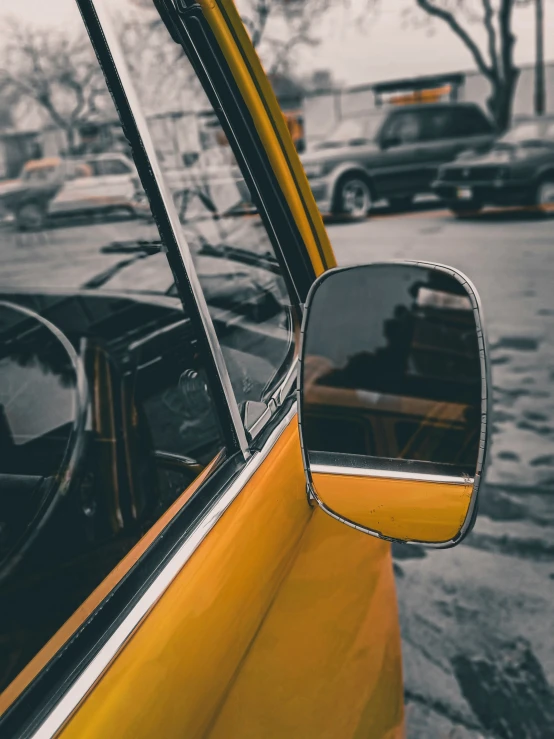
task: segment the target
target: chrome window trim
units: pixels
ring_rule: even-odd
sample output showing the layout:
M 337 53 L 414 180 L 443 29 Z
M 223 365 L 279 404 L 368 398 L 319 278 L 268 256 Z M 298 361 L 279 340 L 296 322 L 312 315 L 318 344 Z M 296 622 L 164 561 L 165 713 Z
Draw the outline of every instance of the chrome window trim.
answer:
M 34 739 L 49 739 L 57 734 L 69 720 L 144 620 L 152 608 L 156 605 L 191 557 L 263 463 L 286 428 L 293 420 L 296 414 L 296 402 L 271 434 L 261 451 L 253 453 L 246 462 L 243 469 L 216 503 L 207 509 L 183 543 L 169 560 L 116 630 L 70 687 L 41 724 L 30 736 Z
M 335 475 L 336 476 L 352 476 L 388 479 L 442 483 L 460 485 L 474 485 L 474 479 L 470 477 L 427 474 L 421 473 L 394 471 L 387 471 L 379 469 L 344 467 L 333 465 L 319 464 L 310 464 L 310 469 L 312 473 Z
M 296 351 L 294 356 L 284 378 L 272 396 L 268 399 L 266 410 L 248 430 L 253 440 L 260 434 L 277 411 L 285 402 L 291 393 L 297 380 L 298 368 L 298 355 Z
M 177 245 L 192 292 L 197 305 L 205 334 L 213 359 L 221 385 L 227 400 L 231 420 L 239 447 L 245 459 L 249 457 L 249 445 L 238 405 L 219 342 L 196 271 L 189 246 L 182 229 L 175 204 L 170 194 L 158 160 L 157 154 L 137 94 L 109 13 L 103 0 L 89 0 L 95 13 L 111 55 L 114 68 L 121 81 L 134 121 L 135 126 L 140 137 L 164 206 L 174 240 Z

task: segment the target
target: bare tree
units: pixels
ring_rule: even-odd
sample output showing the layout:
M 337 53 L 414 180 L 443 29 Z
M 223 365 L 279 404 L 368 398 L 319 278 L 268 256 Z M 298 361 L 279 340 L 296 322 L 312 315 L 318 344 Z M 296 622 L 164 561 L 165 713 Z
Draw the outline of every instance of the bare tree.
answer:
M 53 124 L 65 132 L 70 153 L 75 147 L 75 134 L 80 125 L 88 120 L 95 111 L 98 97 L 105 95 L 105 84 L 88 39 L 84 36 L 59 33 L 50 28 L 42 29 L 22 25 L 14 20 L 5 22 L 0 39 L 0 85 L 11 92 L 17 100 L 24 101 L 46 112 Z
M 243 21 L 250 35 L 253 46 L 259 51 L 268 73 L 288 72 L 293 64 L 296 51 L 302 47 L 319 45 L 320 39 L 317 32 L 317 25 L 325 13 L 333 4 L 333 0 L 242 0 L 238 6 Z
M 510 123 L 513 99 L 519 73 L 514 61 L 515 37 L 512 26 L 513 9 L 518 4 L 517 0 L 448 0 L 410 0 L 416 7 L 430 18 L 436 18 L 449 27 L 470 52 L 478 69 L 489 82 L 491 91 L 487 104 L 490 112 L 500 130 L 505 130 Z M 483 32 L 486 39 L 486 49 L 482 49 L 472 31 L 472 26 Z

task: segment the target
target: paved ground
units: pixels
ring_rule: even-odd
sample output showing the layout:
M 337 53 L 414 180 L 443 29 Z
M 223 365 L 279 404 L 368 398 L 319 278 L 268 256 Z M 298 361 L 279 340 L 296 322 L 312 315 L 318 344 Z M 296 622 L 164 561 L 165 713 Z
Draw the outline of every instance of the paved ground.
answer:
M 415 547 L 395 547 L 396 569 L 403 632 L 407 707 L 410 739 L 488 737 L 546 739 L 554 734 L 554 480 L 554 219 L 541 220 L 526 214 L 485 214 L 473 221 L 456 221 L 447 213 L 439 210 L 392 216 L 378 216 L 362 223 L 329 225 L 329 233 L 341 264 L 388 259 L 426 259 L 450 264 L 467 273 L 481 294 L 490 339 L 494 392 L 493 444 L 478 524 L 468 541 L 453 551 L 431 552 Z M 122 222 L 52 229 L 39 236 L 3 232 L 0 259 L 2 282 L 28 283 L 30 269 L 36 282 L 76 285 L 123 259 L 121 255 L 99 253 L 99 247 L 118 239 L 155 238 L 154 227 L 138 222 Z
M 453 550 L 433 552 L 408 547 L 395 547 L 396 569 L 403 635 L 409 739 L 484 737 L 545 739 L 554 736 L 554 335 L 554 220 L 539 220 L 529 214 L 485 214 L 473 221 L 455 221 L 447 212 L 435 211 L 376 218 L 361 224 L 330 225 L 329 231 L 340 264 L 387 259 L 424 259 L 449 264 L 466 272 L 481 294 L 491 350 L 494 397 L 493 442 L 478 524 L 466 543 Z

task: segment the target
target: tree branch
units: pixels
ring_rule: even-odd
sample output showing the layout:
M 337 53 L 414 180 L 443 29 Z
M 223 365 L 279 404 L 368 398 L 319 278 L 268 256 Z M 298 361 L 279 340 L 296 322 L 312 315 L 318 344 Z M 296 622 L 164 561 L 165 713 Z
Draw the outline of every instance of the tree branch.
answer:
M 497 47 L 496 33 L 493 21 L 494 15 L 494 11 L 492 5 L 492 0 L 482 0 L 484 11 L 483 21 L 487 32 L 489 53 L 491 64 L 491 69 L 494 76 L 498 79 L 499 75 L 499 65 Z
M 487 79 L 494 80 L 493 72 L 491 68 L 487 66 L 486 62 L 479 48 L 468 32 L 464 29 L 451 12 L 432 4 L 429 0 L 415 0 L 418 7 L 428 14 L 441 20 L 446 23 L 465 45 L 471 53 L 476 63 L 478 68 Z M 512 0 L 504 0 L 502 1 L 510 3 Z
M 271 0 L 259 0 L 259 2 L 255 5 L 253 9 L 257 17 L 256 21 L 250 20 L 251 28 L 251 37 L 252 45 L 256 48 L 258 47 L 262 39 L 271 10 Z

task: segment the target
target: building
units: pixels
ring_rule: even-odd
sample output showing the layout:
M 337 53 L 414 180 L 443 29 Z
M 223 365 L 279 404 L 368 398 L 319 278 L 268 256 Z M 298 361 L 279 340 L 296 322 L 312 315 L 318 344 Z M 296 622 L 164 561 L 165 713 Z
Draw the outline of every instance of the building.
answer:
M 342 119 L 363 115 L 372 111 L 383 105 L 431 101 L 443 99 L 474 102 L 486 110 L 490 89 L 489 83 L 483 75 L 476 71 L 390 81 L 353 87 L 344 87 L 339 90 L 309 93 L 305 97 L 303 105 L 306 137 L 308 146 L 327 137 Z M 534 75 L 534 65 L 528 65 L 521 68 L 513 103 L 513 118 L 516 120 L 533 115 Z M 545 67 L 546 113 L 554 114 L 554 61 Z

